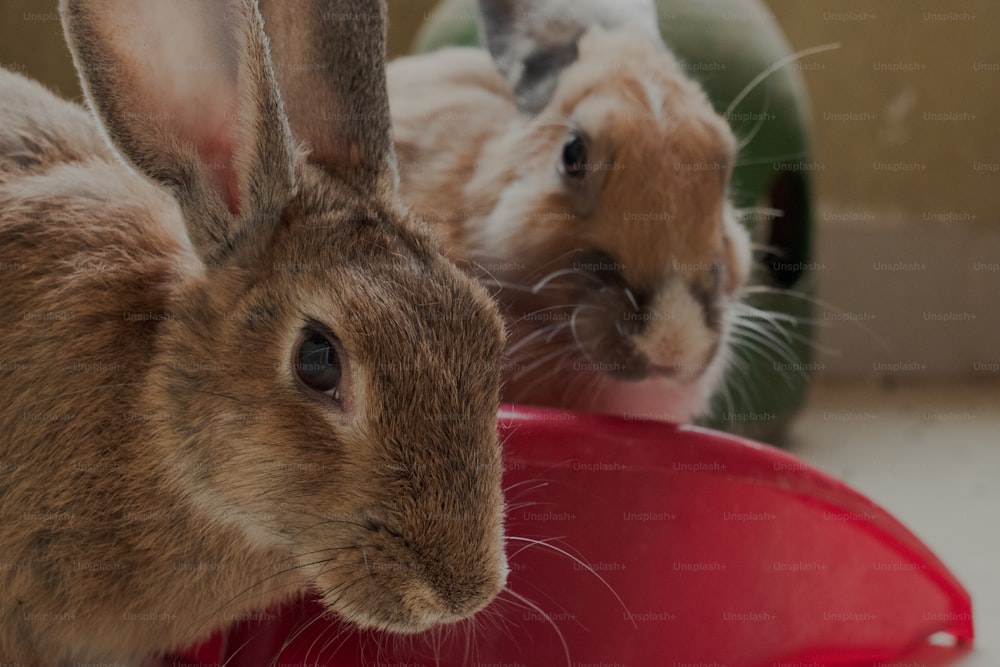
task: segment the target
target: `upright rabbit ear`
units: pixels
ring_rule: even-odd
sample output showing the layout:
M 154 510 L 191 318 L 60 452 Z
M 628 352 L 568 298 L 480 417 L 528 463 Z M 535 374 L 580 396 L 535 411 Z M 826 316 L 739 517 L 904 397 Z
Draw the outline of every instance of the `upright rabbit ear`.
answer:
M 629 27 L 641 30 L 655 43 L 663 45 L 658 28 L 656 9 L 653 0 L 479 0 L 482 36 L 499 70 L 507 79 L 514 93 L 515 101 L 521 113 L 536 114 L 547 105 L 555 91 L 561 71 L 576 61 L 578 56 L 577 40 L 593 25 L 609 29 Z
M 385 69 L 386 11 L 384 0 L 260 0 L 266 29 L 271 40 L 278 80 L 286 103 L 293 134 L 308 145 L 309 161 L 320 166 L 332 175 L 364 191 L 385 188 L 394 189 L 398 180 L 397 165 L 392 137 Z
M 205 263 L 221 263 L 239 249 L 266 246 L 282 210 L 295 191 L 293 143 L 271 66 L 262 20 L 253 0 L 60 0 L 64 27 L 88 101 L 116 148 L 143 173 L 171 189 L 180 203 L 193 245 Z

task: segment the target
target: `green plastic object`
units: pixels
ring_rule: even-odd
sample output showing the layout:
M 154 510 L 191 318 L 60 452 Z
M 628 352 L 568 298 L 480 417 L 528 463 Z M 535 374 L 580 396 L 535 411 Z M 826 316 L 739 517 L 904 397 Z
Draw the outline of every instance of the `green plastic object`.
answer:
M 817 65 L 817 59 L 797 60 L 770 11 L 759 0 L 657 0 L 660 31 L 691 77 L 701 82 L 718 112 L 726 116 L 742 144 L 731 193 L 737 207 L 749 210 L 744 220 L 761 250 L 748 304 L 773 314 L 768 318 L 755 318 L 758 333 L 741 335 L 736 351 L 738 358 L 722 390 L 714 398 L 711 416 L 705 421 L 709 426 L 779 444 L 789 423 L 805 402 L 809 379 L 816 367 L 812 359 L 812 301 L 816 266 L 811 260 L 812 213 L 811 173 L 822 166 L 810 160 L 807 95 L 798 69 Z M 430 15 L 417 36 L 414 52 L 427 52 L 447 46 L 476 46 L 479 42 L 475 0 L 444 0 Z

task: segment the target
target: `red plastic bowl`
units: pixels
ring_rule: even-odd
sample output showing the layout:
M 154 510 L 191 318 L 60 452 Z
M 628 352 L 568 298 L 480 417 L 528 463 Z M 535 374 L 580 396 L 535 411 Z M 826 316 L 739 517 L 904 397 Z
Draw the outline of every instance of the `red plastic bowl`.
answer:
M 506 408 L 499 417 L 506 444 L 509 554 L 512 570 L 507 591 L 475 620 L 416 637 L 401 638 L 347 628 L 307 598 L 271 612 L 271 620 L 240 625 L 176 661 L 244 667 L 271 665 L 427 667 L 672 667 L 825 667 L 879 664 L 909 658 L 940 664 L 973 640 L 970 596 L 932 553 L 884 510 L 843 484 L 776 449 L 702 429 L 536 409 Z

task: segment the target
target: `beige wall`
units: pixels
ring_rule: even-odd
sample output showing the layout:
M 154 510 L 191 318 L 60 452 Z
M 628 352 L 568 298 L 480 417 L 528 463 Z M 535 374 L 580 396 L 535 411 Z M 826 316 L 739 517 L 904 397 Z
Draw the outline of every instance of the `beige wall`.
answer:
M 61 26 L 57 12 L 57 0 L 0 0 L 0 66 L 37 78 L 67 97 L 79 95 L 79 90 L 66 47 L 62 39 Z
M 0 66 L 27 74 L 44 82 L 66 96 L 78 96 L 79 92 L 68 51 L 64 44 L 57 12 L 58 0 L 0 0 Z M 428 12 L 437 4 L 436 0 L 389 0 L 391 16 L 389 42 L 389 52 L 392 57 L 408 52 L 414 34 Z
M 816 159 L 824 168 L 816 173 L 818 189 L 817 277 L 823 306 L 817 314 L 821 364 L 827 377 L 877 377 L 905 383 L 949 375 L 981 380 L 1000 380 L 1000 118 L 1000 3 L 992 0 L 767 0 L 797 50 L 837 40 L 842 49 L 809 59 L 818 67 L 802 70 L 812 98 Z
M 433 8 L 438 4 L 438 0 L 387 0 L 390 9 L 389 42 L 389 49 L 390 57 L 407 53 L 410 49 L 411 44 L 416 31 Z
M 825 168 L 817 173 L 820 198 L 828 219 L 853 213 L 875 224 L 905 220 L 911 224 L 948 224 L 958 219 L 974 226 L 1000 222 L 1000 18 L 1000 4 L 994 0 L 767 0 L 796 50 L 830 42 L 841 42 L 841 50 L 810 59 L 812 69 L 801 69 L 812 96 L 817 159 Z

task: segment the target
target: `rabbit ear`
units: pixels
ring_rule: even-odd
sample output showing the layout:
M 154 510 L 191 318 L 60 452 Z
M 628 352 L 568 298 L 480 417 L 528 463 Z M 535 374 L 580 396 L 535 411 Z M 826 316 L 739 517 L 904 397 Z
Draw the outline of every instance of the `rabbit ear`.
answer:
M 89 103 L 115 147 L 144 174 L 172 190 L 183 211 L 191 241 L 205 263 L 220 263 L 238 248 L 266 246 L 283 208 L 294 192 L 293 143 L 271 66 L 260 15 L 253 0 L 60 0 L 64 28 Z
M 271 40 L 275 66 L 294 135 L 306 143 L 310 161 L 335 176 L 365 191 L 384 187 L 395 188 L 398 178 L 396 158 L 392 137 L 385 69 L 386 11 L 384 0 L 260 0 L 266 29 Z
M 578 56 L 577 42 L 590 27 L 599 26 L 608 29 L 627 27 L 640 29 L 655 43 L 663 45 L 658 29 L 656 9 L 653 0 L 479 0 L 482 36 L 499 70 L 507 79 L 513 91 L 518 108 L 522 113 L 537 114 L 547 105 L 556 89 L 561 71 L 575 62 Z

